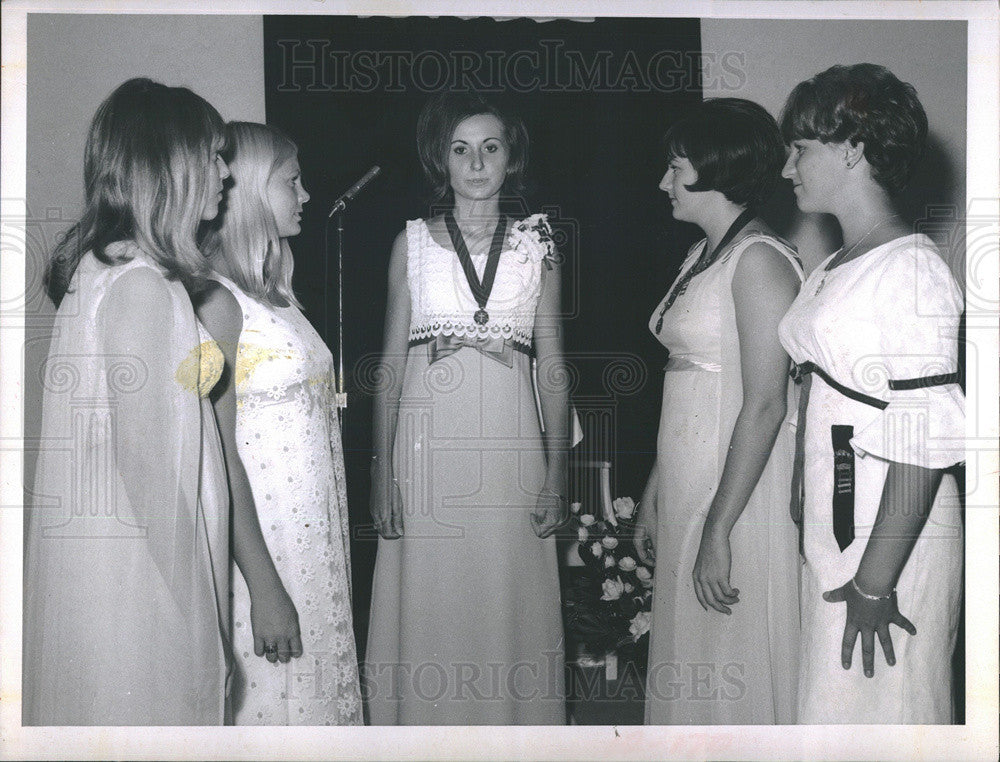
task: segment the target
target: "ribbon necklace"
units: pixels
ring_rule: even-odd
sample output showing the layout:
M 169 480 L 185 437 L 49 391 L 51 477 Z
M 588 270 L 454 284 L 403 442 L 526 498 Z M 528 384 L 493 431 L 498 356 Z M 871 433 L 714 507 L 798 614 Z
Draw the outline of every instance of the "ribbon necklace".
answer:
M 669 294 L 659 314 L 654 333 L 659 334 L 662 328 L 665 312 L 671 307 L 675 300 L 685 292 L 689 283 L 694 277 L 707 269 L 710 265 L 714 263 L 721 251 L 732 242 L 735 237 L 755 216 L 754 210 L 747 208 L 739 215 L 730 226 L 718 244 L 707 257 L 702 254 L 692 267 L 688 269 L 675 285 Z
M 463 236 L 451 210 L 444 214 L 444 220 L 452 243 L 462 267 L 471 291 L 479 307 L 472 318 L 479 325 L 485 325 L 489 319 L 489 315 L 485 308 L 493 286 L 506 230 L 506 219 L 504 215 L 500 215 L 492 240 L 482 281 L 478 277 Z

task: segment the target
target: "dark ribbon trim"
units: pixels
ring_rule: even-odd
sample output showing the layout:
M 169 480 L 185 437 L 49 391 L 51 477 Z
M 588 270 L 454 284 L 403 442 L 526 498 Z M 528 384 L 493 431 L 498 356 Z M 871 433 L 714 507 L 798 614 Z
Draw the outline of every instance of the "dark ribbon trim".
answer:
M 888 380 L 888 388 L 895 391 L 908 390 L 953 384 L 959 382 L 959 372 L 935 375 L 912 379 L 894 380 Z
M 793 467 L 790 515 L 797 524 L 801 524 L 803 517 L 804 493 L 804 439 L 806 423 L 806 414 L 811 388 L 809 374 L 814 373 L 822 378 L 830 386 L 846 397 L 882 410 L 887 409 L 889 402 L 869 396 L 841 384 L 814 363 L 808 361 L 793 366 L 789 374 L 794 381 L 801 384 L 795 445 L 795 458 Z M 888 382 L 889 389 L 894 391 L 909 390 L 957 383 L 960 374 L 956 372 L 912 379 L 892 380 Z
M 855 537 L 854 515 L 855 511 L 855 455 L 850 443 L 854 430 L 852 425 L 832 425 L 831 430 L 831 441 L 833 452 L 832 529 L 841 553 L 852 543 Z
M 685 292 L 689 283 L 695 276 L 708 269 L 715 261 L 722 250 L 732 242 L 737 235 L 756 215 L 755 210 L 747 208 L 733 221 L 718 244 L 707 256 L 704 251 L 697 261 L 684 273 L 671 290 L 660 312 L 654 333 L 659 334 L 662 329 L 665 312 L 671 307 L 675 300 Z
M 492 240 L 482 282 L 478 278 L 463 236 L 451 210 L 444 213 L 444 220 L 451 240 L 462 267 L 472 294 L 481 310 L 485 310 L 494 283 L 506 229 L 506 219 L 505 215 L 500 215 Z
M 858 402 L 883 410 L 888 406 L 888 402 L 862 393 L 845 386 L 834 379 L 821 368 L 813 363 L 808 361 L 794 367 L 791 373 L 792 379 L 799 380 L 804 374 L 814 373 L 822 378 L 829 385 L 843 395 Z

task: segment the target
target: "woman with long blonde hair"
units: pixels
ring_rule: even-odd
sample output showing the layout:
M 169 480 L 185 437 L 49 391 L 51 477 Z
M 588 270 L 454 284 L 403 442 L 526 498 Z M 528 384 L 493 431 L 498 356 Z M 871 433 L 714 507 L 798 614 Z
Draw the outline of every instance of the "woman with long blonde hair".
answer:
M 221 345 L 231 370 L 216 406 L 234 500 L 256 506 L 269 551 L 300 616 L 303 662 L 273 667 L 251 657 L 264 651 L 273 662 L 277 645 L 254 638 L 247 625 L 257 604 L 252 592 L 236 574 L 233 579 L 234 649 L 238 670 L 234 699 L 236 724 L 352 725 L 362 721 L 350 596 L 350 559 L 344 463 L 334 396 L 335 380 L 331 353 L 300 310 L 291 286 L 293 262 L 287 239 L 299 233 L 302 207 L 310 199 L 302 184 L 295 143 L 267 125 L 235 122 L 227 126 L 232 183 L 226 211 L 206 242 L 216 283 L 199 305 L 199 314 Z
M 201 224 L 217 215 L 228 170 L 220 154 L 225 145 L 224 125 L 215 108 L 189 90 L 135 78 L 119 86 L 98 109 L 88 135 L 84 172 L 86 200 L 85 214 L 54 253 L 47 277 L 48 292 L 58 307 L 51 350 L 43 372 L 44 393 L 41 447 L 34 489 L 28 500 L 25 559 L 23 721 L 27 725 L 210 725 L 224 723 L 230 661 L 228 626 L 230 519 L 224 462 L 209 397 L 223 369 L 222 353 L 196 319 L 188 291 L 200 288 L 208 269 L 197 243 Z M 294 613 L 279 586 L 266 584 L 269 561 L 251 506 L 233 513 L 232 552 L 243 570 L 261 569 L 255 591 L 262 612 L 253 625 L 261 637 L 284 642 L 297 633 Z

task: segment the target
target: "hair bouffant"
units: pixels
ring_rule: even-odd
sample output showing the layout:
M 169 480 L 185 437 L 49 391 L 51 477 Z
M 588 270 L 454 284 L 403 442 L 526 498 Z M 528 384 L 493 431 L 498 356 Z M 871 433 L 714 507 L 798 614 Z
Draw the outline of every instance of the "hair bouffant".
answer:
M 442 92 L 426 103 L 419 116 L 417 127 L 417 140 L 418 154 L 426 177 L 431 187 L 433 202 L 438 202 L 449 198 L 451 193 L 447 161 L 452 136 L 459 123 L 470 117 L 483 114 L 494 115 L 504 127 L 504 137 L 509 153 L 507 177 L 502 190 L 507 194 L 519 193 L 523 189 L 528 157 L 529 142 L 528 133 L 522 120 L 474 92 Z
M 698 174 L 698 181 L 687 188 L 691 191 L 719 191 L 734 204 L 755 208 L 764 202 L 777 184 L 785 158 L 785 147 L 775 119 L 761 106 L 751 101 L 735 98 L 706 99 L 670 127 L 664 138 L 668 158 L 681 157 L 688 159 Z
M 836 65 L 796 86 L 788 98 L 781 118 L 781 131 L 787 143 L 797 139 L 815 139 L 825 143 L 850 142 L 853 146 L 863 142 L 865 158 L 872 169 L 872 178 L 891 194 L 899 193 L 907 186 L 926 147 L 928 126 L 926 114 L 912 85 L 902 82 L 885 67 L 869 63 Z

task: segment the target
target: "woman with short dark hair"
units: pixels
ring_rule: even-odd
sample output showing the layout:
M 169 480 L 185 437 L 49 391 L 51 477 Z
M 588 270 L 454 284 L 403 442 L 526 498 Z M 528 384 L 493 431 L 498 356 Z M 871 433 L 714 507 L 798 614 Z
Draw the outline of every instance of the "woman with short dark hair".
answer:
M 948 723 L 952 718 L 950 664 L 960 612 L 963 536 L 956 480 L 942 471 L 964 458 L 964 396 L 958 383 L 957 338 L 963 297 L 933 241 L 909 227 L 894 210 L 893 196 L 906 186 L 925 147 L 928 120 L 913 88 L 879 65 L 834 66 L 797 86 L 788 97 L 781 128 L 792 149 L 783 173 L 793 183 L 800 210 L 835 215 L 845 244 L 812 272 L 781 325 L 781 340 L 805 378 L 798 426 L 803 435 L 796 465 L 805 494 L 796 489 L 794 511 L 804 512 L 803 639 L 799 721 L 806 723 Z M 858 634 L 861 638 L 861 670 L 852 667 Z
M 521 122 L 475 94 L 444 94 L 427 103 L 418 121 L 417 145 L 438 213 L 406 224 L 391 252 L 381 380 L 374 407 L 371 510 L 379 535 L 364 680 L 372 724 L 563 724 L 565 720 L 562 630 L 554 531 L 566 518 L 568 404 L 560 332 L 560 275 L 550 229 L 543 214 L 516 221 L 501 214 L 501 196 L 517 191 L 527 154 L 527 134 Z M 532 391 L 531 353 L 538 359 L 541 426 Z
M 659 187 L 669 194 L 675 218 L 698 225 L 707 237 L 692 247 L 673 286 L 650 318 L 650 331 L 669 349 L 655 464 L 640 505 L 635 542 L 643 561 L 656 561 L 646 708 L 648 724 L 769 724 L 793 722 L 798 630 L 796 528 L 786 514 L 794 437 L 786 419 L 789 359 L 778 341 L 777 325 L 798 291 L 802 273 L 794 251 L 772 233 L 756 212 L 776 184 L 785 152 L 775 120 L 761 106 L 742 99 L 708 100 L 672 126 L 666 136 L 668 169 Z

